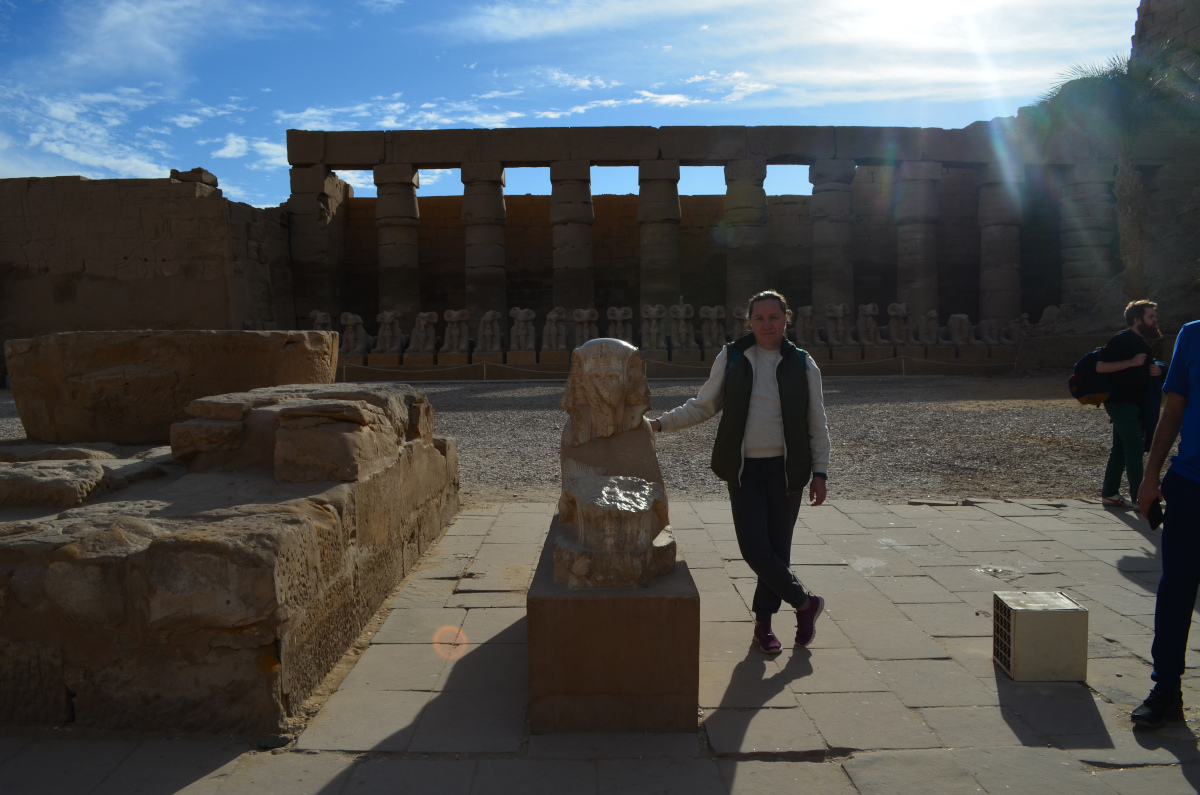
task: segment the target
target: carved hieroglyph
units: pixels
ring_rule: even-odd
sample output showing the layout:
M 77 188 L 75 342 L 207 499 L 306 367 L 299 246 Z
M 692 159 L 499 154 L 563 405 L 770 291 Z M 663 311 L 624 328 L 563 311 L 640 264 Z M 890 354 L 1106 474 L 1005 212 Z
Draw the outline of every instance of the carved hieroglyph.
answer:
M 535 315 L 534 310 L 514 307 L 509 310 L 509 315 L 513 322 L 510 331 L 510 350 L 517 351 L 536 351 L 536 332 L 533 322 Z
M 641 356 L 631 344 L 603 337 L 586 343 L 574 351 L 562 407 L 569 413 L 561 444 L 562 493 L 559 504 L 560 532 L 553 550 L 555 582 L 571 588 L 639 586 L 674 569 L 676 545 L 670 530 L 666 492 L 656 455 L 654 435 L 643 413 L 649 408 L 650 396 Z
M 364 355 L 370 350 L 373 338 L 364 331 L 362 319 L 359 315 L 343 311 L 339 318 L 343 328 L 339 353 L 345 355 Z
M 632 344 L 633 340 L 632 317 L 632 307 L 608 307 L 607 316 L 610 322 L 607 329 L 607 337 L 617 339 Z
M 446 310 L 443 314 L 446 324 L 443 343 L 440 351 L 444 353 L 467 353 L 470 349 L 469 331 L 468 322 L 470 318 L 470 311 L 464 310 Z
M 499 323 L 501 317 L 500 312 L 493 310 L 487 310 L 483 315 L 479 323 L 476 342 L 476 350 L 482 352 L 498 352 L 502 350 L 502 334 Z
M 567 325 L 566 321 L 567 313 L 566 309 L 562 307 L 554 307 L 547 315 L 543 330 L 541 351 L 567 351 Z
M 691 320 L 694 315 L 693 305 L 684 303 L 681 296 L 679 303 L 670 307 L 669 311 L 671 320 L 670 327 L 670 333 L 672 340 L 672 346 L 677 350 L 690 350 L 698 347 L 695 338 L 694 326 Z
M 436 348 L 435 324 L 437 320 L 437 312 L 430 312 L 417 313 L 407 352 L 415 354 L 422 354 L 433 353 Z
M 575 347 L 580 347 L 585 343 L 600 336 L 596 322 L 599 316 L 596 309 L 577 309 L 571 314 L 574 321 L 574 341 Z

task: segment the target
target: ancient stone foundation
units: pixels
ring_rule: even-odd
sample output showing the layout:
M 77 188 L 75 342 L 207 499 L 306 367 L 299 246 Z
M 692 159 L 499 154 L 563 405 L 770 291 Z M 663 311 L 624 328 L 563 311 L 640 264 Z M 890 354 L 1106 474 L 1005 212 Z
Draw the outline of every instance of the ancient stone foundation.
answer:
M 32 440 L 57 443 L 86 442 L 113 442 L 121 444 L 166 444 L 171 423 L 188 418 L 184 408 L 198 397 L 276 385 L 332 382 L 337 355 L 337 333 L 310 331 L 100 331 L 62 333 L 6 342 L 4 351 L 14 396 L 27 435 Z
M 308 385 L 211 397 L 188 406 L 194 418 L 175 426 L 172 448 L 126 448 L 100 444 L 59 447 L 20 445 L 0 450 L 0 522 L 0 725 L 77 725 L 97 728 L 254 734 L 281 731 L 400 580 L 457 510 L 457 462 L 455 440 L 433 436 L 433 411 L 422 395 L 404 385 Z M 38 479 L 12 469 L 40 467 L 54 488 L 35 489 Z

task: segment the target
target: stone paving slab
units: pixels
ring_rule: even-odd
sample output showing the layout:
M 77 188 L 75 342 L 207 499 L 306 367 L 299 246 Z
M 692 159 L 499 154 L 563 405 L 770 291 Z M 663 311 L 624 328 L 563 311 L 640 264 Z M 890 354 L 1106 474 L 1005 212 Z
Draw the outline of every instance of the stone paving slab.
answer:
M 867 501 L 842 501 L 801 511 L 792 548 L 798 578 L 828 601 L 815 641 L 807 650 L 790 646 L 793 618 L 786 608 L 775 622 L 786 649 L 771 659 L 751 645 L 753 572 L 741 561 L 727 501 L 672 504 L 680 544 L 701 593 L 701 690 L 695 735 L 528 735 L 525 594 L 554 505 L 525 503 L 464 511 L 392 597 L 388 617 L 357 664 L 292 746 L 277 753 L 251 752 L 240 742 L 114 738 L 59 739 L 26 732 L 0 734 L 0 792 L 292 793 L 717 792 L 1192 792 L 1200 781 L 1200 750 L 1188 723 L 1158 732 L 1132 732 L 1127 714 L 1147 692 L 1159 539 L 1134 517 L 1071 501 L 986 502 L 970 506 L 882 505 Z M 1089 683 L 1013 683 L 991 662 L 991 592 L 1016 588 L 1063 589 L 1089 610 Z M 459 645 L 434 648 L 433 634 L 446 628 L 462 632 Z M 1200 676 L 1184 681 L 1190 716 L 1200 704 Z

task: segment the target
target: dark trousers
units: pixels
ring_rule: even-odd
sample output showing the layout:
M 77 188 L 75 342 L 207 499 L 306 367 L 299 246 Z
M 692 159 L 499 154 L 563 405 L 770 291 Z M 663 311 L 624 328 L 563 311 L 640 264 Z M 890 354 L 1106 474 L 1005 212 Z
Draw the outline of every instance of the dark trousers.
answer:
M 728 484 L 736 535 L 742 556 L 758 577 L 752 608 L 758 622 L 769 622 L 784 601 L 797 609 L 805 608 L 808 600 L 807 594 L 789 567 L 791 543 L 793 530 L 803 498 L 803 492 L 788 494 L 783 456 L 774 458 L 745 458 L 740 485 Z
M 1143 462 L 1144 442 L 1141 418 L 1142 407 L 1131 403 L 1105 403 L 1105 408 L 1110 418 L 1113 429 L 1112 445 L 1106 467 L 1101 496 L 1112 497 L 1119 493 L 1122 473 L 1127 475 L 1131 496 L 1135 500 L 1144 472 Z
M 1155 635 L 1152 647 L 1155 680 L 1171 687 L 1177 686 L 1184 672 L 1188 636 L 1200 581 L 1200 483 L 1169 471 L 1162 483 L 1161 490 L 1166 502 L 1162 534 L 1162 576 L 1158 587 L 1155 611 Z

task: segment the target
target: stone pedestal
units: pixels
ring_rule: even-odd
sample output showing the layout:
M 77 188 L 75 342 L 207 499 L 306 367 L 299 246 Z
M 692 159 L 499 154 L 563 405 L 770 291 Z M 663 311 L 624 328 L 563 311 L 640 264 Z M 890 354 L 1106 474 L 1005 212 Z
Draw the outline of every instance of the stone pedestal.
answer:
M 673 350 L 669 359 L 673 362 L 697 363 L 701 361 L 701 351 L 698 349 L 688 349 L 684 350 Z
M 895 352 L 897 357 L 904 357 L 909 358 L 922 359 L 926 357 L 926 350 L 924 346 L 904 345 L 906 346 L 895 346 Z
M 989 351 L 989 358 L 993 360 L 1006 361 L 1016 361 L 1017 348 L 1014 346 L 992 346 Z
M 831 361 L 831 357 L 830 348 L 820 345 L 805 349 L 815 362 L 819 364 Z
M 571 360 L 571 356 L 570 351 L 562 350 L 542 350 L 539 355 L 539 361 L 543 364 L 569 364 Z
M 962 359 L 970 359 L 975 360 L 988 358 L 988 347 L 983 344 L 978 346 L 961 346 L 957 347 L 957 358 Z
M 831 361 L 838 362 L 862 361 L 863 357 L 862 349 L 855 346 L 847 346 L 845 347 L 834 347 L 829 349 L 831 353 Z
M 932 360 L 948 360 L 956 358 L 956 351 L 955 347 L 947 345 L 948 346 L 927 346 L 926 351 L 925 358 Z
M 419 186 L 419 171 L 410 164 L 381 164 L 374 168 L 374 179 L 378 195 L 375 205 L 375 221 L 377 230 L 379 271 L 378 284 L 379 310 L 396 312 L 402 328 L 410 328 L 420 307 L 420 286 L 417 242 L 420 222 L 416 191 Z
M 403 365 L 433 365 L 435 362 L 435 354 L 429 353 L 422 354 L 416 353 L 404 353 L 402 359 Z
M 507 364 L 512 365 L 528 365 L 537 363 L 537 353 L 534 351 L 517 351 L 509 350 L 506 355 Z
M 356 366 L 363 366 L 366 362 L 366 358 L 364 355 L 356 354 L 338 354 L 337 366 L 345 366 L 349 365 Z
M 863 348 L 863 358 L 866 360 L 881 360 L 895 358 L 895 349 L 890 346 L 871 346 Z
M 680 255 L 679 226 L 681 215 L 678 190 L 680 175 L 678 160 L 646 160 L 639 163 L 639 185 L 638 214 L 640 249 L 640 305 L 671 305 L 680 297 Z
M 367 357 L 367 365 L 372 367 L 383 366 L 396 366 L 400 364 L 401 354 L 393 353 L 370 353 Z
M 644 361 L 667 362 L 668 360 L 668 351 L 664 350 L 639 350 L 639 354 Z
M 468 365 L 470 354 L 458 352 L 439 352 L 437 355 L 437 363 L 440 365 Z
M 553 547 L 561 526 L 555 516 L 527 598 L 530 729 L 533 734 L 609 732 L 694 733 L 697 720 L 699 664 L 699 594 L 685 561 L 677 561 L 674 571 L 639 588 L 568 589 L 554 583 Z
M 481 363 L 504 364 L 504 356 L 503 352 L 476 352 L 471 354 L 471 363 Z

